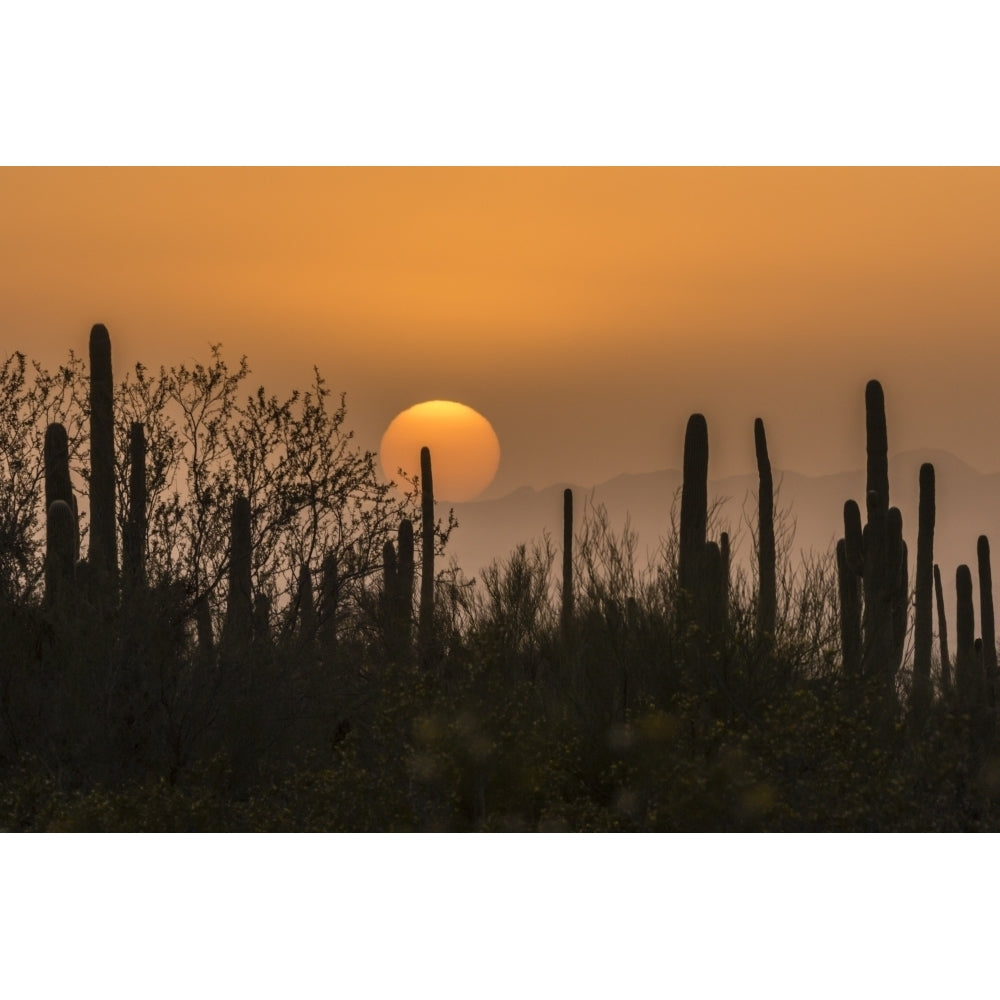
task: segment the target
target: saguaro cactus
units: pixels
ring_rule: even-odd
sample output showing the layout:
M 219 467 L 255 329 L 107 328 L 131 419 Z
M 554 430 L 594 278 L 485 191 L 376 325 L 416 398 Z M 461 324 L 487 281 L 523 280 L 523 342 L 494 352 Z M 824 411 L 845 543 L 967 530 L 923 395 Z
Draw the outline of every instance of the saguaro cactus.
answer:
M 224 645 L 242 645 L 251 633 L 253 620 L 253 613 L 251 569 L 251 512 L 249 500 L 245 495 L 239 494 L 233 499 L 229 559 L 229 587 L 223 637 Z
M 433 658 L 434 616 L 434 505 L 431 455 L 429 448 L 423 446 L 420 453 L 421 473 L 422 555 L 419 630 L 420 657 L 422 666 L 429 667 Z
M 980 535 L 977 542 L 977 554 L 980 596 L 982 653 L 982 661 L 985 685 L 986 702 L 991 709 L 996 709 L 997 654 L 989 542 L 987 536 Z
M 130 489 L 128 517 L 123 542 L 123 558 L 125 578 L 130 588 L 142 588 L 145 584 L 145 556 L 147 525 L 147 496 L 145 470 L 146 454 L 146 443 L 144 425 L 140 422 L 132 422 L 130 430 Z
M 913 681 L 911 701 L 914 710 L 919 713 L 925 712 L 931 702 L 931 663 L 933 632 L 933 600 L 932 589 L 934 580 L 933 547 L 935 520 L 935 477 L 933 465 L 925 463 L 920 467 L 919 480 L 918 532 L 916 564 Z
M 69 468 L 68 437 L 64 426 L 60 423 L 50 423 L 47 428 L 44 440 L 43 453 L 45 476 L 45 509 L 47 513 L 54 501 L 61 500 L 69 505 L 73 517 L 74 563 L 80 558 L 79 523 L 77 508 L 77 501 L 72 488 Z
M 955 686 L 959 705 L 963 711 L 973 711 L 980 700 L 979 664 L 975 648 L 975 633 L 972 577 L 969 567 L 963 564 L 958 567 L 956 573 L 956 592 L 957 596 Z
M 403 518 L 400 523 L 397 539 L 398 577 L 398 606 L 397 613 L 402 634 L 405 640 L 405 645 L 409 646 L 412 640 L 413 589 L 415 577 L 414 540 L 413 524 L 409 518 Z
M 46 512 L 50 509 L 53 502 L 59 499 L 72 506 L 73 495 L 69 470 L 68 437 L 64 426 L 60 423 L 52 423 L 47 426 L 44 440 L 45 496 Z
M 336 551 L 330 551 L 325 556 L 322 564 L 319 615 L 319 638 L 322 656 L 327 663 L 332 663 L 335 657 L 337 648 L 337 620 L 340 597 L 340 578 Z
M 91 331 L 89 344 L 90 366 L 90 407 L 91 454 L 90 505 L 90 565 L 97 576 L 114 581 L 117 577 L 117 565 L 113 401 L 113 386 L 110 337 L 104 324 L 96 324 Z
M 707 522 L 708 432 L 706 418 L 701 414 L 690 415 L 685 434 L 678 562 L 678 586 L 690 595 L 697 605 L 697 592 L 702 572 L 702 564 L 705 557 Z
M 300 565 L 297 590 L 298 612 L 300 627 L 300 634 L 305 641 L 312 641 L 317 633 L 317 622 L 311 571 L 308 563 L 303 561 Z
M 75 564 L 74 547 L 74 526 L 72 510 L 65 500 L 57 499 L 48 507 L 46 521 L 45 594 L 46 607 L 63 608 L 71 598 L 74 585 Z
M 906 543 L 902 536 L 902 516 L 898 508 L 891 507 L 887 517 L 888 537 L 886 592 L 890 600 L 891 640 L 887 679 L 891 685 L 900 668 L 904 651 L 908 614 L 908 552 Z
M 755 445 L 759 480 L 758 503 L 758 578 L 759 590 L 757 612 L 757 632 L 759 640 L 772 641 L 775 632 L 777 608 L 776 583 L 776 555 L 774 525 L 774 501 L 772 472 L 768 454 L 764 425 L 761 419 L 757 418 L 754 425 Z
M 890 693 L 893 689 L 893 680 L 902 652 L 902 639 L 905 635 L 905 623 L 894 622 L 894 607 L 898 604 L 901 591 L 901 569 L 905 559 L 901 531 L 901 518 L 897 509 L 890 515 L 889 503 L 887 434 L 883 390 L 878 380 L 870 380 L 866 387 L 866 442 L 867 464 L 866 498 L 867 522 L 862 533 L 860 529 L 860 512 L 853 502 L 845 503 L 845 560 L 848 567 L 861 573 L 863 584 L 863 622 L 862 674 L 868 678 L 881 677 Z M 905 600 L 899 612 L 905 615 Z
M 951 694 L 951 662 L 948 644 L 947 627 L 944 598 L 939 567 L 936 563 L 933 568 L 933 572 L 937 612 L 941 679 L 942 692 L 946 695 Z
M 705 545 L 702 561 L 703 580 L 698 587 L 705 605 L 699 609 L 699 618 L 707 634 L 717 646 L 725 633 L 728 615 L 727 593 L 728 589 L 726 563 L 721 544 L 709 540 Z M 728 551 L 728 537 L 725 544 Z
M 573 565 L 573 494 L 571 489 L 565 488 L 563 495 L 563 555 L 562 578 L 561 629 L 564 640 L 568 639 L 571 633 L 574 610 Z

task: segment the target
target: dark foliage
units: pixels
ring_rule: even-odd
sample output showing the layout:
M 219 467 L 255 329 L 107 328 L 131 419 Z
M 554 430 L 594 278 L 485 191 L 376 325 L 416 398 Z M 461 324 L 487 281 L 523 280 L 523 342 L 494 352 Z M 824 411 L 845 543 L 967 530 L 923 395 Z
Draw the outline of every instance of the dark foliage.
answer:
M 211 365 L 130 374 L 115 390 L 113 416 L 101 402 L 100 433 L 114 420 L 114 494 L 103 497 L 105 525 L 80 560 L 94 499 L 87 427 L 88 382 L 74 357 L 55 377 L 15 356 L 0 369 L 0 663 L 0 826 L 9 830 L 607 830 L 974 830 L 1000 827 L 1000 744 L 996 739 L 992 607 L 976 645 L 970 570 L 960 568 L 956 663 L 930 661 L 933 470 L 920 472 L 924 491 L 918 547 L 919 665 L 914 673 L 904 655 L 909 599 L 902 523 L 888 506 L 884 406 L 878 383 L 868 385 L 869 494 L 867 527 L 851 502 L 838 552 L 794 565 L 776 548 L 770 462 L 760 423 L 754 430 L 761 480 L 755 556 L 748 575 L 737 558 L 738 538 L 718 529 L 706 498 L 707 423 L 697 415 L 688 427 L 681 523 L 642 570 L 629 526 L 617 534 L 601 509 L 586 512 L 573 532 L 572 497 L 564 497 L 561 575 L 550 545 L 522 546 L 470 583 L 456 567 L 430 572 L 452 526 L 435 521 L 429 455 L 420 482 L 399 496 L 377 478 L 372 456 L 355 450 L 319 376 L 310 392 L 281 401 L 260 390 L 239 402 L 246 363 L 234 374 L 215 350 Z M 988 543 L 980 541 L 980 580 L 989 581 Z

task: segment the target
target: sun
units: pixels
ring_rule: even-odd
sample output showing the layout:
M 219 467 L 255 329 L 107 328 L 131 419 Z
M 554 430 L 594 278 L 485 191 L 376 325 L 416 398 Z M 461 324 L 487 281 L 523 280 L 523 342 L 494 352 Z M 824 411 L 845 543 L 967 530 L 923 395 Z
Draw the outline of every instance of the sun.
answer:
M 419 475 L 420 451 L 423 446 L 430 448 L 435 499 L 461 503 L 478 496 L 492 481 L 498 469 L 500 454 L 499 440 L 490 422 L 471 407 L 453 401 L 434 400 L 416 404 L 397 415 L 388 426 L 381 440 L 380 457 L 384 473 L 389 478 L 396 478 L 399 468 L 410 475 Z

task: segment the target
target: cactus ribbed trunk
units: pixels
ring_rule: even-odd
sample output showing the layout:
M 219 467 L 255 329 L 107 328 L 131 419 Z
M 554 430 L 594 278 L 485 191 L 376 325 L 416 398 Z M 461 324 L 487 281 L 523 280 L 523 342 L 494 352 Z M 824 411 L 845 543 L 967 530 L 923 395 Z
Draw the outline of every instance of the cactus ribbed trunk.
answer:
M 764 425 L 761 419 L 757 418 L 754 425 L 755 445 L 759 480 L 758 503 L 758 579 L 759 589 L 757 613 L 757 627 L 758 641 L 772 642 L 775 633 L 777 609 L 776 572 L 776 554 L 774 524 L 774 501 L 772 472 L 768 454 Z
M 232 509 L 231 534 L 229 558 L 229 585 L 225 623 L 223 633 L 224 645 L 237 646 L 244 644 L 252 631 L 253 617 L 251 559 L 251 515 L 249 499 L 240 493 L 234 499 Z
M 571 489 L 565 488 L 563 496 L 563 555 L 562 578 L 561 630 L 564 642 L 571 636 L 574 613 L 573 558 L 573 494 Z
M 891 689 L 894 689 L 894 680 L 902 664 L 908 620 L 908 550 L 902 535 L 902 516 L 898 508 L 893 507 L 889 510 L 887 523 L 889 532 L 887 558 L 888 562 L 887 589 L 890 599 L 891 645 L 886 679 Z
M 423 668 L 429 668 L 433 662 L 434 614 L 434 503 L 431 454 L 429 448 L 422 446 L 420 454 L 420 471 L 422 530 L 422 553 L 419 631 L 420 661 Z
M 144 426 L 139 422 L 132 422 L 130 430 L 130 481 L 129 511 L 123 543 L 123 564 L 125 580 L 131 589 L 142 589 L 145 585 L 145 553 L 147 529 L 147 499 L 145 469 L 147 451 Z
M 730 538 L 728 532 L 721 532 L 719 544 L 721 559 L 722 583 L 722 591 L 721 595 L 722 605 L 722 616 L 724 627 L 728 629 L 729 621 L 731 553 L 730 548 Z
M 317 631 L 317 620 L 311 572 L 308 563 L 304 562 L 300 565 L 298 580 L 298 611 L 300 626 L 300 634 L 303 639 L 310 641 L 316 637 Z
M 68 439 L 64 425 L 52 422 L 46 429 L 43 451 L 45 479 L 46 541 L 45 584 L 45 604 L 51 606 L 57 599 L 57 594 L 66 593 L 75 576 L 75 565 L 78 557 L 79 535 L 75 497 L 72 490 L 69 468 Z M 70 547 L 68 553 L 65 548 L 65 536 L 68 524 L 70 532 Z M 53 513 L 53 505 L 59 502 L 67 509 L 58 508 Z
M 864 569 L 863 533 L 860 510 L 857 503 L 853 500 L 849 500 L 844 503 L 845 547 L 845 557 L 848 568 L 857 576 L 862 576 Z
M 397 614 L 405 647 L 409 648 L 412 638 L 413 592 L 415 577 L 415 554 L 413 525 L 411 519 L 405 518 L 401 520 L 397 538 L 398 576 L 398 587 L 397 591 L 398 603 Z
M 939 567 L 935 563 L 933 570 L 938 626 L 939 648 L 942 693 L 947 696 L 951 694 L 952 686 L 951 663 L 948 641 L 947 626 L 943 589 Z
M 45 606 L 52 608 L 66 608 L 71 600 L 75 582 L 74 522 L 72 510 L 65 500 L 57 499 L 47 508 L 46 523 L 45 593 Z
M 687 429 L 684 435 L 684 478 L 681 488 L 681 535 L 678 557 L 677 575 L 681 590 L 685 590 L 691 595 L 695 594 L 701 574 L 701 565 L 705 552 L 705 535 L 708 528 L 708 423 L 700 413 L 693 413 L 688 420 Z
M 680 539 L 678 555 L 678 581 L 680 589 L 686 592 L 695 606 L 701 604 L 698 593 L 702 576 L 702 564 L 705 557 L 707 522 L 708 432 L 706 418 L 698 413 L 690 415 L 685 435 L 680 523 Z
M 911 703 L 915 713 L 924 714 L 932 701 L 931 669 L 933 634 L 933 544 L 936 508 L 935 501 L 935 475 L 933 465 L 925 463 L 920 468 L 919 481 L 918 529 L 915 590 L 913 683 L 911 695 Z
M 977 540 L 977 554 L 980 596 L 982 652 L 982 661 L 985 687 L 986 703 L 991 710 L 996 708 L 997 655 L 990 555 L 988 536 L 982 535 Z
M 724 556 L 720 544 L 709 540 L 705 545 L 702 561 L 703 580 L 700 589 L 705 603 L 699 612 L 699 618 L 714 648 L 719 649 L 725 634 L 728 614 L 726 573 Z
M 955 685 L 959 706 L 963 711 L 972 712 L 979 702 L 979 665 L 975 647 L 975 632 L 972 576 L 969 567 L 963 564 L 958 567 L 956 573 L 956 591 L 957 599 L 956 632 Z
M 866 493 L 867 523 L 863 533 L 864 583 L 864 635 L 863 674 L 869 678 L 879 677 L 888 685 L 892 682 L 895 636 L 892 613 L 899 567 L 899 550 L 895 547 L 896 559 L 890 558 L 889 500 L 887 434 L 883 391 L 879 381 L 871 380 L 866 387 L 866 431 L 867 477 Z
M 72 508 L 73 496 L 69 469 L 68 438 L 65 428 L 61 423 L 52 423 L 47 426 L 44 441 L 45 494 L 45 508 L 47 512 L 55 500 L 62 500 Z
M 333 664 L 337 650 L 337 621 L 340 596 L 340 582 L 337 555 L 332 550 L 324 557 L 321 573 L 321 596 L 319 610 L 319 639 L 322 657 L 328 665 Z
M 117 580 L 117 564 L 113 400 L 113 385 L 110 338 L 105 325 L 97 324 L 91 330 L 89 345 L 90 369 L 90 430 L 91 434 L 90 527 L 89 561 L 99 587 L 113 585 Z

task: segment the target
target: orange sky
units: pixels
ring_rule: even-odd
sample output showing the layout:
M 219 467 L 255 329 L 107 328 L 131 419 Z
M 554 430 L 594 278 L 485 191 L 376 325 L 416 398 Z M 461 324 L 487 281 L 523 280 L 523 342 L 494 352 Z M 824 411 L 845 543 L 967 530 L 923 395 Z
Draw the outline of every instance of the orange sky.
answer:
M 489 495 L 562 481 L 588 485 L 627 472 L 679 466 L 686 417 L 697 409 L 709 418 L 713 477 L 753 469 L 752 418 L 764 416 L 774 466 L 821 474 L 864 465 L 863 392 L 866 379 L 878 376 L 886 390 L 891 451 L 943 446 L 984 471 L 1000 471 L 1000 448 L 995 435 L 1000 319 L 1000 170 L 947 168 L 331 169 L 17 169 L 0 169 L 0 351 L 20 350 L 53 365 L 71 348 L 85 355 L 89 327 L 104 321 L 112 333 L 116 370 L 139 359 L 150 365 L 208 356 L 208 344 L 220 340 L 230 361 L 246 352 L 257 379 L 278 391 L 307 383 L 314 362 L 335 390 L 347 390 L 348 418 L 362 444 L 375 449 L 394 414 L 423 399 L 456 399 L 484 413 L 496 428 L 502 447 L 501 471 Z

